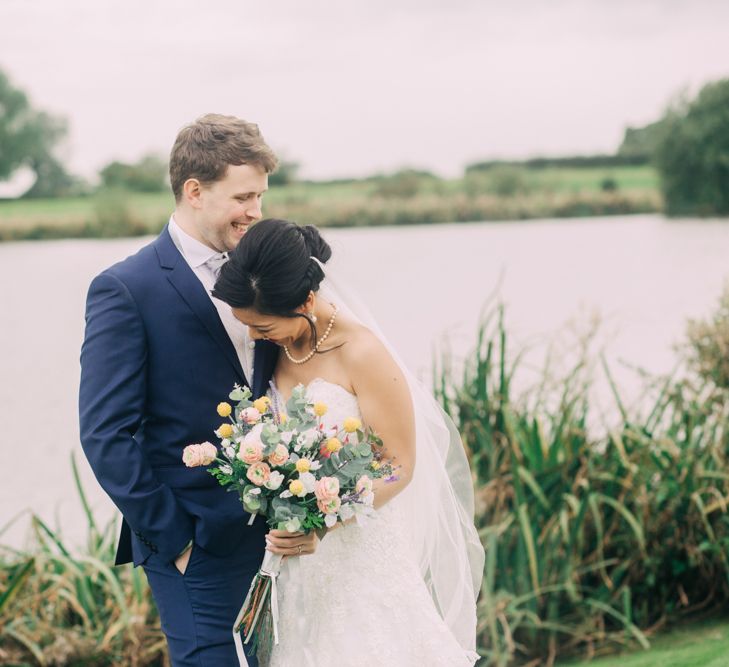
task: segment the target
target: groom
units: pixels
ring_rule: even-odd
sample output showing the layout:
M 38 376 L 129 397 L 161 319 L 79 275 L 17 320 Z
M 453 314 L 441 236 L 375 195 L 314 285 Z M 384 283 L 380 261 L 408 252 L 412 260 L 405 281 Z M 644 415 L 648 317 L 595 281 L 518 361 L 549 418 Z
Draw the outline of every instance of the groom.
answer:
M 222 421 L 214 411 L 236 383 L 249 386 L 256 398 L 266 392 L 279 349 L 268 341 L 249 342 L 246 328 L 234 318 L 228 306 L 210 296 L 218 271 L 249 226 L 262 217 L 261 200 L 278 161 L 255 125 L 235 117 L 207 114 L 179 132 L 170 156 L 170 180 L 175 199 L 175 211 L 160 237 L 134 255 L 104 271 L 92 281 L 87 298 L 85 338 L 81 353 L 80 428 L 82 445 L 97 479 L 124 516 L 115 564 L 132 563 L 143 566 L 157 604 L 173 667 L 225 667 L 238 664 L 232 636 L 233 623 L 264 553 L 266 525 L 260 517 L 251 526 L 236 493 L 228 493 L 202 468 L 185 468 L 181 459 L 184 446 L 209 440 Z M 290 537 L 292 550 L 306 542 L 313 551 L 315 535 Z

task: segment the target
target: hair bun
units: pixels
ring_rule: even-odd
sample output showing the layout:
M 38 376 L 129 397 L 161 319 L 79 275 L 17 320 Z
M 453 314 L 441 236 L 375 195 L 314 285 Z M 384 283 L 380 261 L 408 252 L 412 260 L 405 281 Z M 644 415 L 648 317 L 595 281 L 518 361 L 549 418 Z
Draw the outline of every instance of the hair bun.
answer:
M 332 254 L 331 248 L 321 235 L 318 229 L 312 225 L 300 226 L 301 233 L 302 233 L 310 255 L 325 264 L 331 258 Z

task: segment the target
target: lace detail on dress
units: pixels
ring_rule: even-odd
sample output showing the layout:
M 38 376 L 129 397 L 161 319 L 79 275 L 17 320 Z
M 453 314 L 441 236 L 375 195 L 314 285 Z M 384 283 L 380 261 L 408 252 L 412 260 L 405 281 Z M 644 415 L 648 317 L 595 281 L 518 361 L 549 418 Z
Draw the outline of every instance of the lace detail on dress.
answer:
M 382 507 L 374 518 L 361 525 L 353 524 L 338 528 L 324 538 L 313 555 L 285 559 L 278 580 L 280 620 L 278 646 L 274 647 L 270 667 L 289 667 L 294 664 L 321 667 L 426 667 L 470 667 L 473 663 L 439 615 L 404 536 L 403 521 L 396 504 L 391 502 Z M 317 378 L 307 385 L 310 400 L 326 402 L 328 409 L 322 420 L 328 425 L 341 422 L 349 416 L 361 417 L 357 398 L 342 386 Z M 284 403 L 272 382 L 271 402 Z

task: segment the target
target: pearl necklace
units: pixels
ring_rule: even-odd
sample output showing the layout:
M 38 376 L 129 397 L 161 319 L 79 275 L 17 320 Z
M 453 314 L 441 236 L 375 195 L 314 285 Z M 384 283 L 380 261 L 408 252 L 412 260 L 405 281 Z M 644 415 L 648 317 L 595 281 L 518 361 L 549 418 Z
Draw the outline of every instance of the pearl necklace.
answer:
M 318 339 L 314 347 L 311 352 L 301 359 L 296 359 L 291 355 L 287 346 L 285 344 L 283 347 L 285 354 L 289 361 L 298 365 L 303 364 L 310 360 L 319 349 L 329 335 L 335 322 L 338 311 L 337 306 L 332 304 L 334 309 L 327 327 L 322 337 Z

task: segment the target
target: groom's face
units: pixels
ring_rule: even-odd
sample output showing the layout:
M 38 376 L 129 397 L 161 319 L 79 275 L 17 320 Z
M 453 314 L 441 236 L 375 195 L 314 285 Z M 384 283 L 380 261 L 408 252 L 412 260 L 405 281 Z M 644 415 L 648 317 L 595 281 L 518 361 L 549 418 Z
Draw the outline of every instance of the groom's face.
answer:
M 234 250 L 250 225 L 262 218 L 262 198 L 268 187 L 268 174 L 261 168 L 254 165 L 229 165 L 224 178 L 213 183 L 200 186 L 199 205 L 197 220 L 198 231 L 207 245 L 221 252 Z

